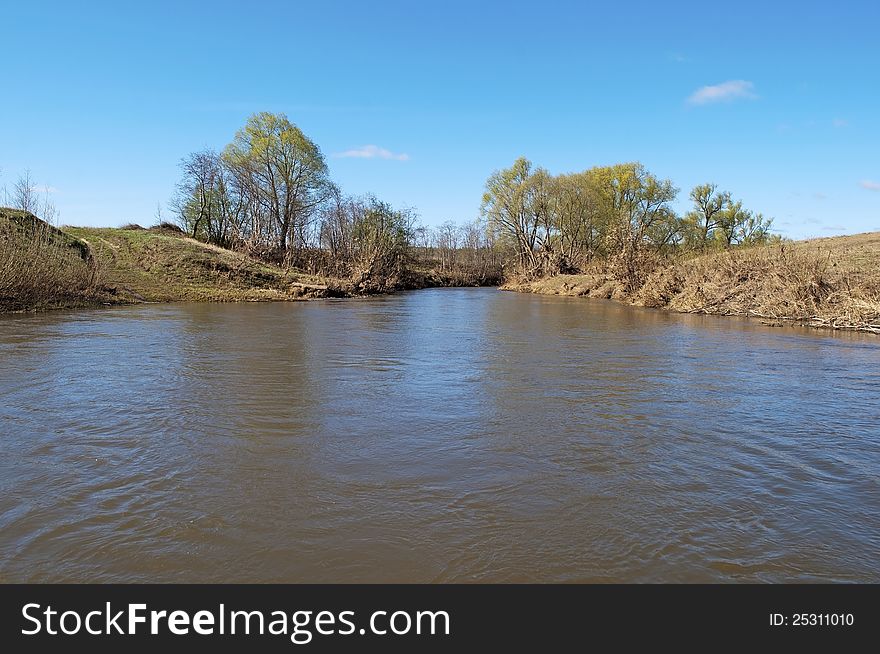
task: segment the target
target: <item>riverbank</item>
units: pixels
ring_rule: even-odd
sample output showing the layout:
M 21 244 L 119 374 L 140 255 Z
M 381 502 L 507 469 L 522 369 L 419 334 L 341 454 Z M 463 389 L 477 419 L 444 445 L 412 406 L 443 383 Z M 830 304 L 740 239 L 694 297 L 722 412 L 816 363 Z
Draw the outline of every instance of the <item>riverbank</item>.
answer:
M 798 324 L 812 327 L 859 331 L 880 334 L 880 232 L 852 235 L 730 250 L 668 260 L 650 273 L 641 287 L 630 292 L 605 268 L 598 266 L 580 275 L 560 275 L 536 280 L 507 282 L 501 289 L 541 294 L 598 297 L 635 305 L 686 313 L 755 317 L 773 325 Z
M 197 241 L 170 227 L 93 228 L 69 227 L 58 230 L 24 212 L 0 208 L 0 313 L 148 302 L 191 301 L 238 302 L 306 300 L 335 297 L 351 297 L 402 290 L 445 286 L 497 285 L 500 281 L 461 271 L 441 273 L 434 269 L 414 267 L 398 279 L 378 285 L 357 284 L 354 280 L 323 277 L 270 264 L 250 256 Z M 598 264 L 581 274 L 508 281 L 501 289 L 543 294 L 607 298 L 634 305 L 687 313 L 754 317 L 773 325 L 794 324 L 880 334 L 880 232 L 722 251 L 665 260 L 647 275 L 641 287 L 629 292 L 607 267 Z
M 54 228 L 24 212 L 0 208 L 0 284 L 0 312 L 32 311 L 147 302 L 194 301 L 232 302 L 293 301 L 335 297 L 352 297 L 399 290 L 444 286 L 470 286 L 500 282 L 416 267 L 399 280 L 382 284 L 364 285 L 349 279 L 323 277 L 267 263 L 245 254 L 197 241 L 170 227 L 91 228 L 77 227 Z

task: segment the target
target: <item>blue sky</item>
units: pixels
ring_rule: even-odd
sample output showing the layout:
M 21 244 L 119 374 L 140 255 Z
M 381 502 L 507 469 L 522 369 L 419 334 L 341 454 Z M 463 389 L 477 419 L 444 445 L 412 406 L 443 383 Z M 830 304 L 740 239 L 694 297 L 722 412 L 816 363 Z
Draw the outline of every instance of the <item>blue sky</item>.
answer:
M 64 223 L 113 226 L 132 221 L 147 224 L 172 195 L 181 156 L 206 146 L 222 148 L 253 111 L 282 111 L 324 150 L 333 178 L 352 194 L 371 192 L 395 204 L 415 207 L 428 224 L 476 217 L 485 177 L 522 154 L 555 173 L 636 159 L 681 188 L 677 208 L 685 210 L 690 187 L 712 180 L 756 210 L 775 217 L 777 231 L 794 238 L 880 230 L 880 3 L 874 2 L 513 2 L 206 2 L 78 3 L 12 2 L 3 0 L 0 71 L 6 99 L 0 104 L 0 186 L 9 186 L 25 168 L 50 192 Z

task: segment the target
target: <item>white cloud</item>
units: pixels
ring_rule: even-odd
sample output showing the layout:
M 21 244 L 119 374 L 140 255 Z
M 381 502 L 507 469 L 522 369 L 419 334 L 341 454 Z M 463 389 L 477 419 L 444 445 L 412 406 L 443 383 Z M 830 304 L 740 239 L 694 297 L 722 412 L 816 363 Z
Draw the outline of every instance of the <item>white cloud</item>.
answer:
M 754 90 L 754 86 L 752 82 L 741 80 L 731 80 L 716 85 L 704 86 L 697 90 L 688 97 L 687 102 L 694 105 L 701 105 L 722 102 L 727 102 L 738 99 L 755 99 L 758 97 Z
M 880 182 L 877 182 L 869 180 L 863 180 L 858 183 L 863 188 L 871 191 L 880 192 Z
M 53 194 L 59 192 L 57 188 L 52 186 L 46 185 L 34 185 L 33 188 L 34 192 L 41 194 Z
M 408 154 L 404 153 L 394 153 L 386 149 L 373 144 L 369 144 L 357 148 L 344 151 L 333 156 L 340 158 L 355 158 L 378 159 L 406 161 L 410 158 Z
M 847 120 L 839 118 L 835 118 L 832 122 L 833 127 L 838 128 L 840 128 L 847 127 L 849 124 Z

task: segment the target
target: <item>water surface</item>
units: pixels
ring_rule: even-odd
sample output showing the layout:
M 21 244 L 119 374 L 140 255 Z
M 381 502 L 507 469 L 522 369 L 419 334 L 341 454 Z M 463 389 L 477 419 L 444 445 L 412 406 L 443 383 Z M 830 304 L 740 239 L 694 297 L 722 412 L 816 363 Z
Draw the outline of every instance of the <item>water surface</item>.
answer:
M 367 300 L 277 304 L 173 304 L 0 318 L 0 581 L 163 581 L 355 582 L 513 581 L 880 581 L 880 338 L 766 327 L 754 322 L 659 313 L 600 301 L 503 293 L 492 289 L 435 289 Z

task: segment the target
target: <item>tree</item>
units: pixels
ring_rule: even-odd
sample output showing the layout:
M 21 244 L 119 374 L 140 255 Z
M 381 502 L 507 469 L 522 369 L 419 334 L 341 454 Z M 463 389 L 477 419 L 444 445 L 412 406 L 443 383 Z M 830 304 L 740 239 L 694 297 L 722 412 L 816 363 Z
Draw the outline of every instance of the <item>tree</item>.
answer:
M 589 261 L 597 254 L 599 243 L 598 237 L 603 227 L 603 222 L 595 176 L 588 171 L 578 173 L 556 176 L 555 181 L 553 215 L 555 230 L 558 235 L 560 255 L 571 264 L 580 259 Z
M 694 203 L 694 209 L 686 214 L 685 219 L 688 228 L 688 232 L 693 245 L 704 250 L 713 236 L 714 230 L 722 226 L 722 221 L 725 210 L 731 202 L 730 194 L 726 192 L 718 192 L 715 184 L 708 183 L 696 186 L 691 192 L 690 197 Z
M 55 224 L 59 217 L 59 211 L 50 198 L 50 189 L 46 186 L 42 198 L 38 192 L 38 188 L 32 179 L 30 170 L 26 170 L 13 185 L 13 192 L 10 200 L 13 207 L 30 213 L 50 224 Z
M 735 244 L 739 235 L 741 227 L 752 217 L 750 212 L 743 209 L 743 204 L 741 200 L 734 202 L 729 197 L 725 207 L 717 213 L 717 219 L 716 223 L 718 236 L 724 247 L 728 248 Z
M 717 231 L 718 239 L 726 249 L 736 245 L 752 245 L 766 242 L 770 236 L 770 229 L 772 225 L 772 219 L 766 218 L 761 214 L 756 214 L 749 210 L 743 208 L 742 200 L 735 201 L 729 200 L 726 206 L 718 215 L 718 226 Z
M 550 208 L 550 176 L 541 168 L 532 172 L 532 163 L 520 156 L 510 168 L 494 172 L 486 182 L 481 211 L 487 219 L 489 228 L 510 240 L 515 246 L 520 269 L 528 275 L 539 271 L 538 251 L 544 247 L 552 227 Z
M 670 240 L 678 228 L 678 219 L 670 205 L 679 191 L 670 180 L 659 179 L 638 162 L 595 168 L 588 171 L 594 176 L 605 225 L 605 255 L 612 260 L 612 270 L 630 291 L 638 287 L 649 272 L 651 256 L 657 249 Z
M 36 215 L 38 212 L 38 206 L 39 202 L 36 187 L 32 179 L 30 170 L 26 170 L 18 179 L 14 184 L 12 197 L 13 207 Z
M 352 237 L 354 264 L 357 272 L 355 283 L 361 290 L 381 290 L 398 285 L 403 275 L 408 251 L 414 235 L 415 217 L 411 211 L 394 210 L 391 206 L 372 197 L 365 200 L 352 203 Z
M 739 229 L 738 238 L 738 242 L 743 245 L 749 245 L 763 243 L 780 239 L 780 235 L 772 235 L 770 231 L 772 227 L 773 219 L 764 217 L 762 213 L 752 214 L 750 213 L 748 217 L 742 224 Z
M 257 230 L 269 229 L 269 235 L 278 249 L 285 252 L 290 247 L 305 246 L 307 229 L 320 204 L 330 197 L 332 190 L 325 161 L 319 148 L 282 114 L 263 113 L 253 114 L 223 153 L 223 160 L 236 174 L 240 190 L 250 197 L 253 208 L 252 214 L 257 220 L 264 211 L 269 224 L 254 223 Z
M 220 156 L 213 150 L 208 149 L 186 156 L 180 164 L 183 173 L 174 202 L 174 209 L 182 226 L 192 237 L 228 248 L 240 236 L 245 199 L 230 182 L 230 173 Z
M 444 222 L 438 229 L 436 235 L 437 249 L 440 259 L 440 270 L 444 271 L 450 270 L 455 266 L 456 252 L 459 248 L 459 243 L 460 229 L 452 220 Z

